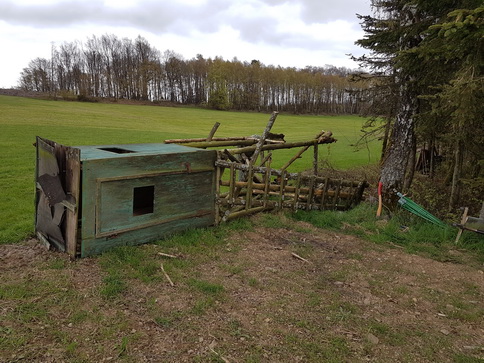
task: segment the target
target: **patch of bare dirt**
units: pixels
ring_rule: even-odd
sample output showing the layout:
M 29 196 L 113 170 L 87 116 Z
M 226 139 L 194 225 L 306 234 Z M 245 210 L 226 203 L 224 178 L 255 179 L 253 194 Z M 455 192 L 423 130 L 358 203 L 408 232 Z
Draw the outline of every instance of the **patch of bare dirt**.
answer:
M 98 257 L 72 262 L 62 254 L 44 251 L 33 239 L 23 244 L 0 246 L 0 270 L 2 277 L 0 307 L 0 342 L 8 343 L 0 354 L 0 361 L 93 361 L 182 362 L 203 361 L 238 362 L 407 361 L 416 362 L 484 359 L 484 274 L 482 269 L 451 263 L 444 263 L 409 254 L 398 248 L 373 244 L 351 236 L 317 229 L 303 223 L 297 223 L 297 229 L 277 229 L 261 227 L 234 234 L 215 250 L 208 250 L 203 263 L 195 263 L 199 256 L 183 256 L 185 264 L 194 261 L 193 267 L 179 267 L 165 263 L 176 287 L 171 287 L 163 277 L 147 284 L 136 278 L 129 282 L 128 290 L 115 300 L 105 300 L 99 292 L 107 275 L 100 267 Z M 224 287 L 223 292 L 215 294 L 199 292 L 190 287 L 191 278 Z M 17 296 L 12 286 L 28 286 L 47 283 L 47 288 Z M 163 249 L 160 245 L 139 246 L 155 257 Z M 34 310 L 42 308 L 45 314 L 32 317 L 17 306 L 25 306 Z M 25 341 L 15 346 L 7 335 L 24 333 Z

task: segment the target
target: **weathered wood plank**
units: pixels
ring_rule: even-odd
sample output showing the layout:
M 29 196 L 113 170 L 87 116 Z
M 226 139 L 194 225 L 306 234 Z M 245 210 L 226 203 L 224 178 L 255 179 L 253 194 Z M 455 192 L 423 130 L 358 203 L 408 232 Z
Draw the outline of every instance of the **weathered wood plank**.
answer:
M 185 218 L 173 220 L 143 229 L 131 231 L 127 231 L 118 235 L 113 238 L 106 237 L 95 239 L 89 239 L 83 240 L 81 251 L 81 257 L 86 257 L 99 254 L 115 247 L 130 245 L 138 245 L 152 241 L 161 240 L 175 233 L 185 230 L 194 228 L 205 227 L 214 224 L 214 214 L 213 213 L 197 217 L 189 216 Z
M 129 180 L 135 180 L 144 176 L 148 178 L 164 175 L 177 175 L 182 180 L 185 176 L 194 175 L 196 180 L 197 173 L 215 169 L 214 163 L 216 158 L 216 150 L 201 150 L 193 151 L 188 148 L 189 152 L 173 154 L 148 155 L 124 154 L 115 158 L 87 160 L 83 160 L 82 183 L 82 239 L 93 239 L 96 235 L 96 231 L 101 232 L 100 227 L 96 227 L 96 223 L 101 223 L 96 213 L 96 205 L 100 197 L 99 181 L 120 180 L 124 179 L 126 184 Z M 124 205 L 121 209 L 125 211 L 131 207 Z M 124 195 L 128 200 L 132 200 L 132 196 Z M 208 195 L 214 194 L 208 191 Z M 212 185 L 211 180 L 208 185 Z M 172 193 L 176 195 L 177 191 Z
M 79 208 L 81 168 L 80 159 L 80 150 L 75 148 L 68 148 L 66 155 L 66 191 L 71 198 L 70 202 L 74 204 L 74 210 L 67 209 L 66 214 L 66 225 L 65 229 L 66 249 L 67 253 L 73 258 L 76 258 L 78 247 L 78 212 Z
M 98 200 L 96 212 L 96 236 L 117 233 L 126 229 L 141 228 L 152 223 L 162 222 L 163 220 L 195 213 L 213 212 L 214 206 L 214 194 L 212 189 L 213 171 L 197 173 L 161 175 L 153 177 L 99 182 L 97 188 Z M 133 188 L 153 187 L 153 195 L 148 197 L 152 198 L 153 208 L 152 213 L 134 213 L 134 207 Z
M 318 139 L 314 139 L 305 141 L 298 142 L 284 143 L 270 144 L 266 144 L 261 146 L 260 150 L 272 150 L 292 148 L 296 147 L 311 146 L 315 144 L 315 143 L 320 144 L 324 144 L 336 142 L 337 140 L 333 138 L 328 131 L 328 136 L 324 135 Z M 229 152 L 233 154 L 248 153 L 254 152 L 257 146 L 253 145 L 252 146 L 248 146 L 235 149 L 228 149 Z

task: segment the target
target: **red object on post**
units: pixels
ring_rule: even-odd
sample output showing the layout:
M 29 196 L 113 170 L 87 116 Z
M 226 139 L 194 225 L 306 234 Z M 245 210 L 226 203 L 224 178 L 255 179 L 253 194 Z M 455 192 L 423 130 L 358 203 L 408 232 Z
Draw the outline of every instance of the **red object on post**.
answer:
M 382 208 L 382 189 L 383 185 L 382 182 L 379 182 L 378 185 L 378 193 L 379 203 L 376 215 L 377 217 L 381 216 Z

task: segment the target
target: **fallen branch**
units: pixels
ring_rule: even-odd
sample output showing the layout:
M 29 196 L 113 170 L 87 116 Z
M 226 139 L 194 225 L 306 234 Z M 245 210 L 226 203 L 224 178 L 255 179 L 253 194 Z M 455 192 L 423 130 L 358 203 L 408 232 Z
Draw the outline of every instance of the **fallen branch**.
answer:
M 223 362 L 228 363 L 229 363 L 229 360 L 224 357 L 219 353 L 216 351 L 211 347 L 209 347 L 210 351 L 220 358 Z
M 172 287 L 174 287 L 175 286 L 173 282 L 169 276 L 164 269 L 163 264 L 160 265 L 162 266 L 160 266 L 163 273 Z
M 301 260 L 307 263 L 309 263 L 311 262 L 306 259 L 294 253 L 292 253 L 292 256 L 297 259 Z
M 158 252 L 158 255 L 165 257 L 174 258 L 178 258 L 178 256 L 173 255 L 160 252 Z

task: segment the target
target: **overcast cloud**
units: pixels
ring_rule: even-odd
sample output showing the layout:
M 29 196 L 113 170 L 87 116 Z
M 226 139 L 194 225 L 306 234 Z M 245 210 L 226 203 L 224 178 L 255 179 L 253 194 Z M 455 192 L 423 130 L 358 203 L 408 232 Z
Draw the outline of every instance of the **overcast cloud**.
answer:
M 147 39 L 151 45 L 161 51 L 172 50 L 188 59 L 200 54 L 206 57 L 221 56 L 226 59 L 237 58 L 244 61 L 259 59 L 262 63 L 288 67 L 323 66 L 328 64 L 356 68 L 356 64 L 349 59 L 348 53 L 359 54 L 363 52 L 353 44 L 363 35 L 355 14 L 370 14 L 369 0 L 342 0 L 335 2 L 320 0 L 183 0 L 176 1 L 134 0 L 1 0 L 0 5 L 0 44 L 4 54 L 0 59 L 0 87 L 16 86 L 21 70 L 35 57 L 50 58 L 51 45 L 78 40 L 82 42 L 93 35 L 112 34 L 133 39 L 140 35 Z

